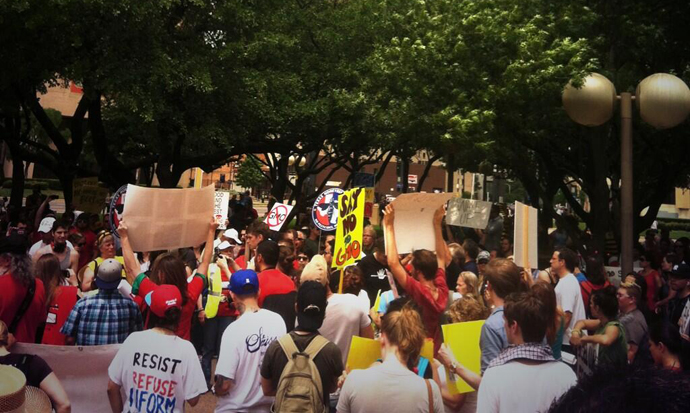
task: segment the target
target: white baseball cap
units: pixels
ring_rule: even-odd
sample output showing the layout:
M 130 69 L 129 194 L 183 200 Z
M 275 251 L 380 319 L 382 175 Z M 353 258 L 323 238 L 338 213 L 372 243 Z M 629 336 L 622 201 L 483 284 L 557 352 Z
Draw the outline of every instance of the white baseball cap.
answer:
M 228 229 L 223 233 L 223 237 L 232 239 L 233 240 L 238 244 L 242 244 L 241 240 L 239 238 L 239 233 L 234 229 Z
M 45 217 L 40 223 L 38 230 L 38 232 L 44 233 L 48 233 L 52 231 L 53 224 L 57 220 L 53 217 Z

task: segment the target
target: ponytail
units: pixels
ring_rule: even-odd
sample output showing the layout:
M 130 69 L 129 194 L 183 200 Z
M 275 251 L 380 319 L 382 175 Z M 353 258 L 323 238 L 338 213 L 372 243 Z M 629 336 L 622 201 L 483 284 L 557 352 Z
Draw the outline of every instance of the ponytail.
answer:
M 397 346 L 399 352 L 401 356 L 406 362 L 407 368 L 412 369 L 418 364 L 420 354 L 426 335 L 420 315 L 411 302 L 407 302 L 397 311 L 388 311 L 382 319 L 381 330 L 391 344 Z

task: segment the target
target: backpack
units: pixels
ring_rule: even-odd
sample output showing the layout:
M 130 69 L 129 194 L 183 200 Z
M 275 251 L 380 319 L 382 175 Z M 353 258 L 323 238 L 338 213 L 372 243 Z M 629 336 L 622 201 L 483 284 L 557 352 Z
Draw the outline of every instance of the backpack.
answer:
M 274 404 L 271 410 L 275 412 L 313 412 L 324 413 L 328 412 L 327 408 L 324 403 L 322 384 L 320 374 L 313 361 L 321 349 L 330 342 L 321 335 L 316 335 L 303 352 L 299 351 L 290 334 L 286 334 L 278 340 L 286 356 L 288 361 L 280 376 Z

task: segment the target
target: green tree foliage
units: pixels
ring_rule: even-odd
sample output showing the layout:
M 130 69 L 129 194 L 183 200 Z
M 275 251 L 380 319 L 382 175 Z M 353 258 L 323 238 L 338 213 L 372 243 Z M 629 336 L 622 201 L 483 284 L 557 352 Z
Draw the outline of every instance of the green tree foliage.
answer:
M 239 185 L 245 188 L 254 188 L 259 186 L 266 182 L 266 178 L 262 172 L 260 163 L 253 157 L 247 157 L 239 166 L 235 182 Z

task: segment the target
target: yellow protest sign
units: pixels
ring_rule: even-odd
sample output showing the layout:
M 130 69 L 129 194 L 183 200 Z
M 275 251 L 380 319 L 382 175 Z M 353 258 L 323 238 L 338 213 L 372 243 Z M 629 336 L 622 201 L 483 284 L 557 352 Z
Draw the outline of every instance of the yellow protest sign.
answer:
M 369 368 L 373 363 L 381 357 L 381 345 L 379 341 L 357 336 L 353 336 L 351 342 L 346 364 L 346 368 L 352 370 Z
M 434 359 L 434 346 L 433 339 L 429 338 L 426 338 L 423 346 L 420 353 L 420 356 L 425 358 L 431 361 Z
M 91 177 L 89 178 L 78 178 L 73 181 L 73 203 L 76 209 L 86 212 L 95 213 L 100 213 L 105 206 L 105 202 L 108 195 L 108 190 L 99 186 L 98 177 Z
M 481 330 L 485 320 L 442 325 L 444 341 L 447 347 L 448 346 L 459 363 L 475 373 L 480 374 L 481 366 L 481 350 L 479 346 Z M 446 370 L 448 387 L 451 394 L 469 393 L 468 392 L 476 391 L 459 377 L 454 375 L 452 379 Z
M 335 250 L 333 256 L 333 268 L 343 268 L 354 263 L 362 258 L 362 242 L 365 196 L 365 192 L 363 188 L 354 188 L 354 189 L 346 191 L 339 197 L 338 202 L 339 213 L 336 233 Z

